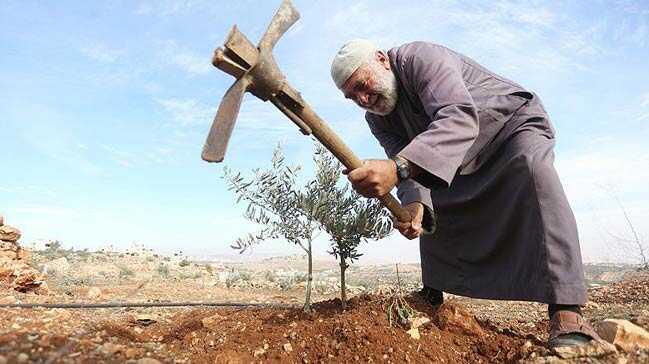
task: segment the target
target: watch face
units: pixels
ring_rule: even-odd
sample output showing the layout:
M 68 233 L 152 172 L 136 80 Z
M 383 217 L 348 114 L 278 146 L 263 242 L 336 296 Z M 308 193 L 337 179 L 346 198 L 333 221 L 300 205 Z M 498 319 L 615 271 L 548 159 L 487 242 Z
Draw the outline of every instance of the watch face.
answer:
M 404 167 L 400 169 L 400 175 L 402 179 L 406 179 L 410 176 L 407 175 L 409 175 L 407 167 L 404 166 Z
M 390 158 L 394 161 L 396 165 L 396 171 L 399 181 L 410 178 L 410 169 L 409 165 L 407 161 L 399 157 L 393 157 L 395 158 Z
M 409 169 L 407 165 L 407 164 L 402 161 L 398 161 L 400 162 L 397 162 L 397 166 L 398 174 L 400 179 L 407 179 L 409 176 Z

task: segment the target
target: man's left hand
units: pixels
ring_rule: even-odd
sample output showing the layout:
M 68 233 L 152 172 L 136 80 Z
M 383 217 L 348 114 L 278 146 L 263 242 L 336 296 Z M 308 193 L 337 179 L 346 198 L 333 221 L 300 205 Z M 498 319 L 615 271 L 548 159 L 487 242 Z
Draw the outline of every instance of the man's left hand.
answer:
M 360 194 L 366 197 L 379 197 L 388 193 L 397 185 L 398 181 L 396 165 L 394 161 L 388 159 L 386 160 L 364 160 L 362 166 L 351 171 L 344 170 L 342 174 L 347 174 L 348 179 L 351 183 L 353 188 Z
M 403 236 L 411 240 L 420 236 L 423 232 L 422 225 L 422 221 L 424 213 L 424 205 L 420 202 L 416 201 L 411 203 L 404 206 L 403 207 L 410 215 L 412 219 L 410 222 L 403 222 L 397 221 L 399 220 L 392 216 L 393 224 L 400 232 Z

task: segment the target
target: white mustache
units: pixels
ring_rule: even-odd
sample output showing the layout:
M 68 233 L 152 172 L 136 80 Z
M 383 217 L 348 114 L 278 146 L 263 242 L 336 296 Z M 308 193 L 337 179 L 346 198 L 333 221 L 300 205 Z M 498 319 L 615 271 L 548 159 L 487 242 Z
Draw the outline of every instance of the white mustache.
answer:
M 398 99 L 398 84 L 396 78 L 392 72 L 388 72 L 378 78 L 378 86 L 376 91 L 377 99 L 371 107 L 361 107 L 371 113 L 382 115 L 386 115 L 392 112 L 396 106 Z

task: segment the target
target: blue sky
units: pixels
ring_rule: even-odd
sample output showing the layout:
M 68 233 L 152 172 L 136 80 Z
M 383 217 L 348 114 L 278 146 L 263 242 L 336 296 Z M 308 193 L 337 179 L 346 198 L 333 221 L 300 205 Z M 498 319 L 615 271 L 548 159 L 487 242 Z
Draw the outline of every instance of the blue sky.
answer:
M 136 242 L 164 252 L 182 250 L 191 254 L 234 254 L 228 246 L 236 237 L 255 229 L 241 218 L 242 211 L 220 178 L 222 166 L 202 162 L 199 154 L 218 103 L 233 79 L 210 65 L 211 55 L 234 23 L 256 43 L 280 1 L 179 1 L 123 1 L 83 2 L 1 1 L 0 8 L 0 129 L 2 173 L 0 179 L 0 215 L 24 231 L 24 243 L 56 238 L 68 246 L 92 249 L 110 244 L 123 249 Z M 289 80 L 362 158 L 376 158 L 384 155 L 364 123 L 362 111 L 342 98 L 329 78 L 329 63 L 338 48 L 349 38 L 370 38 L 386 49 L 415 39 L 437 42 L 468 55 L 493 70 L 540 94 L 558 132 L 557 167 L 579 223 L 585 261 L 625 260 L 630 250 L 610 235 L 628 235 L 621 212 L 608 191 L 612 186 L 628 211 L 637 230 L 649 239 L 649 149 L 649 3 L 645 1 L 422 1 L 399 5 L 393 1 L 339 1 L 317 2 L 299 0 L 295 3 L 303 18 L 279 41 L 274 54 Z M 268 164 L 274 146 L 281 142 L 290 162 L 306 165 L 304 178 L 309 177 L 312 143 L 270 105 L 247 95 L 225 160 L 228 167 L 244 171 Z M 418 245 L 395 234 L 381 242 L 365 245 L 366 261 L 417 261 Z M 297 252 L 281 242 L 272 242 L 252 251 L 259 256 Z M 316 255 L 326 254 L 326 240 L 316 244 Z

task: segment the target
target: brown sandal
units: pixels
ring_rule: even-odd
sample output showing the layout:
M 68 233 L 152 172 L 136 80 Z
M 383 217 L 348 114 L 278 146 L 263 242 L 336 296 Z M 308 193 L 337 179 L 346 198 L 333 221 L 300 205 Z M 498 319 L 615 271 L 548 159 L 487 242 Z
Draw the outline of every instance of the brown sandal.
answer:
M 585 345 L 592 340 L 601 341 L 600 337 L 590 324 L 580 314 L 573 312 L 564 310 L 560 310 L 553 315 L 550 321 L 548 346 L 552 349 L 560 347 Z

